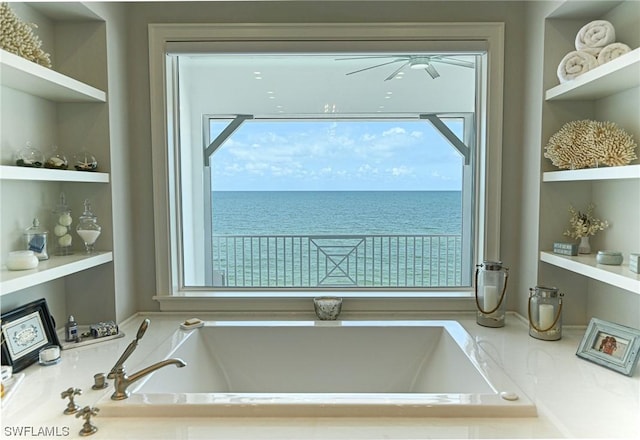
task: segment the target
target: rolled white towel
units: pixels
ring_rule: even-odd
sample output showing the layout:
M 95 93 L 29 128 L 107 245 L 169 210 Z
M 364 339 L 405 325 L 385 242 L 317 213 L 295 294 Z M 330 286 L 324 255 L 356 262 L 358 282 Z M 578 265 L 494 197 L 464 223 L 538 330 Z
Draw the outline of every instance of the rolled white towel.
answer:
M 601 65 L 619 57 L 631 51 L 630 47 L 623 43 L 613 43 L 604 47 L 597 56 L 597 61 L 599 65 Z
M 583 52 L 585 52 L 590 54 L 597 58 L 602 50 L 604 49 L 599 47 L 598 48 L 594 48 L 586 47 L 582 49 L 579 49 Z
M 581 50 L 586 47 L 591 48 L 605 47 L 607 45 L 615 42 L 615 30 L 612 24 L 605 20 L 596 20 L 587 24 L 580 29 L 575 40 L 575 46 L 577 50 Z
M 577 77 L 598 66 L 596 57 L 595 57 L 589 53 L 582 51 L 571 51 L 561 61 L 557 69 L 557 76 L 561 83 L 569 81 Z

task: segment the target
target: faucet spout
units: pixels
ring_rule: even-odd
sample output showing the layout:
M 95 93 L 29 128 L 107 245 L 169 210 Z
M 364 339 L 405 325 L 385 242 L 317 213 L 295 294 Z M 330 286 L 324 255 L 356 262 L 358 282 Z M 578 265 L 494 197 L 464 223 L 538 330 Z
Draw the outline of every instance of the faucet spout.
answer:
M 144 377 L 166 366 L 175 365 L 179 368 L 185 367 L 187 364 L 182 359 L 176 358 L 171 358 L 160 361 L 145 368 L 135 373 L 130 376 L 126 374 L 123 367 L 119 367 L 115 373 L 114 378 L 114 382 L 115 390 L 111 397 L 112 400 L 122 400 L 128 398 L 130 395 L 129 386 Z

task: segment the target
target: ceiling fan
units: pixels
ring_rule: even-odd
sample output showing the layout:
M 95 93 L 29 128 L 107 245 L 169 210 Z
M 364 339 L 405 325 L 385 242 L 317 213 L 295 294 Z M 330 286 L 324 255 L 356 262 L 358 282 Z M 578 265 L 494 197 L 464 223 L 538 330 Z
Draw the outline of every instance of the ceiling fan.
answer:
M 370 59 L 375 59 L 394 58 L 390 61 L 349 72 L 345 75 L 350 75 L 376 68 L 397 63 L 402 63 L 395 71 L 385 78 L 386 81 L 393 79 L 406 67 L 418 70 L 423 69 L 434 79 L 441 76 L 432 63 L 440 63 L 453 65 L 462 67 L 471 68 L 475 66 L 474 62 L 437 55 L 391 55 L 387 56 L 366 56 L 343 58 L 336 59 L 336 61 Z

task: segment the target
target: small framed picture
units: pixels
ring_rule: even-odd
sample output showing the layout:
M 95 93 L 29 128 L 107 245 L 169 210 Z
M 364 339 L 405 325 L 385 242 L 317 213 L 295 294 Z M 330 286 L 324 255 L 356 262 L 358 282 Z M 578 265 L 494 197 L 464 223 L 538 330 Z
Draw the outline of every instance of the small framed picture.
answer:
M 640 330 L 618 324 L 608 322 L 596 318 L 592 318 L 576 353 L 580 357 L 601 365 L 628 376 L 632 376 L 640 355 Z
M 51 345 L 59 345 L 53 319 L 50 314 L 45 299 L 39 299 L 1 315 L 1 332 L 2 338 L 1 351 L 2 365 L 11 365 L 14 373 L 20 371 L 38 360 L 39 349 Z

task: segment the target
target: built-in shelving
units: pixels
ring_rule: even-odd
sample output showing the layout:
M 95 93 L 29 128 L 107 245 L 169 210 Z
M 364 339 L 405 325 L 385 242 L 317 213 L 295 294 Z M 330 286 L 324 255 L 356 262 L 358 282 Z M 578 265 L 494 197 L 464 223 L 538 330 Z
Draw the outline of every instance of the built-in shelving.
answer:
M 592 168 L 576 170 L 568 170 L 543 172 L 543 182 L 583 181 L 610 180 L 640 179 L 640 165 L 627 165 L 627 166 Z
M 640 295 L 640 275 L 631 271 L 627 265 L 614 266 L 597 264 L 595 255 L 566 256 L 544 251 L 540 253 L 541 261 L 582 275 L 602 282 Z
M 106 93 L 103 91 L 48 68 L 39 65 L 21 57 L 0 49 L 0 78 L 3 86 L 22 91 L 29 94 L 57 102 L 106 102 Z
M 568 100 L 597 99 L 635 87 L 640 86 L 640 47 L 607 63 L 585 73 L 570 81 L 558 85 L 548 90 L 545 95 L 546 101 L 561 100 Z
M 20 271 L 10 271 L 4 267 L 0 272 L 0 295 L 3 295 L 34 286 L 69 275 L 112 261 L 113 255 L 111 251 L 92 254 L 78 253 L 67 256 L 52 256 L 49 260 L 41 261 L 36 269 Z
M 2 165 L 0 168 L 0 180 L 15 180 L 38 181 L 48 181 L 94 183 L 109 183 L 110 177 L 109 173 L 95 172 L 89 172 L 69 170 L 63 170 L 40 168 L 34 168 Z

